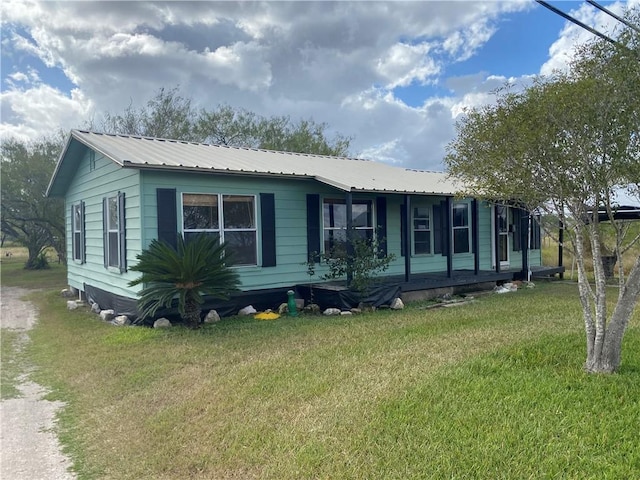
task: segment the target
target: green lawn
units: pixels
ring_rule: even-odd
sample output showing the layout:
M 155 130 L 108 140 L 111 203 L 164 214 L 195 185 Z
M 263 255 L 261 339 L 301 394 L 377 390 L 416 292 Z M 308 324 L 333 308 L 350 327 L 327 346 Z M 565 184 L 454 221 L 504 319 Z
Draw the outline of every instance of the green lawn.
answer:
M 640 478 L 640 449 L 637 441 L 640 410 L 640 316 L 637 311 L 625 339 L 621 373 L 609 376 L 586 375 L 580 368 L 586 354 L 575 284 L 543 283 L 536 288 L 509 294 L 481 296 L 474 304 L 446 309 L 425 309 L 414 303 L 401 312 L 381 311 L 363 316 L 282 318 L 272 321 L 234 318 L 194 331 L 178 327 L 168 330 L 108 326 L 88 312 L 66 310 L 66 303 L 57 292 L 31 297 L 44 311 L 27 354 L 38 367 L 36 379 L 54 388 L 54 396 L 69 402 L 60 419 L 62 439 L 82 478 L 128 479 L 225 478 L 297 479 L 552 478 L 608 479 Z

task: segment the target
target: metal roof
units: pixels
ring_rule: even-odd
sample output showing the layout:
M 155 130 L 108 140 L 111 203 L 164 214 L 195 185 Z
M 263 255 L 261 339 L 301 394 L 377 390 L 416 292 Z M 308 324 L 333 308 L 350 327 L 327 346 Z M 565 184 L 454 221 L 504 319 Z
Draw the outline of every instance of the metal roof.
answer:
M 59 195 L 61 188 L 54 186 L 57 177 L 64 171 L 74 171 L 68 167 L 62 170 L 62 163 L 74 139 L 106 156 L 124 168 L 157 169 L 265 176 L 277 176 L 309 178 L 345 191 L 454 195 L 462 187 L 444 173 L 413 170 L 373 161 L 351 158 L 263 150 L 135 136 L 107 134 L 76 130 L 72 130 L 67 146 L 60 158 L 49 187 L 50 193 Z

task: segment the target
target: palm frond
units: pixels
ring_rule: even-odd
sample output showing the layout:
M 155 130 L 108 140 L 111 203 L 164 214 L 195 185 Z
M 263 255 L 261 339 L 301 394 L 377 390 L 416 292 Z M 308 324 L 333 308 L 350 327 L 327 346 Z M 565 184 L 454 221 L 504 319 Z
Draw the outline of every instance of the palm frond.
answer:
M 138 263 L 130 269 L 141 273 L 140 277 L 130 282 L 129 286 L 144 285 L 139 295 L 138 304 L 143 317 L 152 317 L 162 307 L 170 307 L 173 301 L 177 298 L 179 314 L 184 318 L 185 314 L 185 305 L 191 298 L 198 304 L 203 304 L 203 295 L 226 299 L 234 291 L 238 291 L 239 275 L 225 264 L 225 246 L 212 236 L 200 235 L 187 242 L 180 236 L 176 249 L 162 241 L 153 240 L 148 248 L 137 256 Z

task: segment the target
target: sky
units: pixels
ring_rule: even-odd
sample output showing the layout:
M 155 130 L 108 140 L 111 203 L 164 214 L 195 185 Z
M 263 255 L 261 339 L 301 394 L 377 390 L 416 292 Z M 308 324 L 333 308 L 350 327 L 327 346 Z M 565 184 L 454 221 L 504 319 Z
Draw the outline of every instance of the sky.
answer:
M 495 90 L 507 84 L 523 89 L 536 76 L 567 68 L 574 46 L 594 36 L 531 0 L 486 1 L 336 2 L 115 2 L 3 0 L 0 6 L 2 32 L 1 47 L 0 140 L 12 137 L 27 141 L 57 132 L 99 124 L 106 113 L 117 114 L 129 106 L 143 107 L 160 89 L 178 88 L 181 95 L 192 100 L 194 107 L 211 109 L 224 104 L 266 116 L 287 115 L 293 120 L 308 119 L 329 125 L 329 132 L 351 137 L 350 155 L 416 169 L 442 171 L 446 145 L 455 137 L 455 122 L 466 109 L 493 102 Z M 551 0 L 551 4 L 603 32 L 614 36 L 619 22 L 585 2 Z M 640 0 L 598 2 L 621 16 L 624 9 L 640 4 Z

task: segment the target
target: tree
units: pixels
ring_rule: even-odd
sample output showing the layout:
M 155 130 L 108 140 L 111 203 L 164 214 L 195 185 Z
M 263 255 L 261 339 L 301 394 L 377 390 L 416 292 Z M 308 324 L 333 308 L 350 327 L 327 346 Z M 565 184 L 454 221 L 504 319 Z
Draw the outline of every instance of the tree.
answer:
M 61 136 L 45 138 L 31 143 L 26 143 L 13 139 L 3 142 L 1 148 L 2 177 L 1 182 L 1 228 L 3 234 L 15 239 L 28 249 L 28 258 L 24 268 L 31 269 L 46 268 L 48 264 L 43 252 L 48 247 L 54 247 L 63 260 L 65 256 L 65 236 L 64 203 L 61 199 L 47 198 L 45 193 L 63 144 Z
M 106 113 L 100 127 L 104 131 L 111 133 L 146 136 L 250 148 L 256 148 L 303 153 L 338 156 L 347 156 L 352 138 L 337 134 L 330 138 L 328 125 L 324 123 L 317 123 L 311 119 L 293 121 L 287 116 L 263 117 L 247 110 L 220 104 L 212 110 L 202 109 L 198 111 L 192 107 L 191 100 L 180 95 L 177 87 L 169 90 L 163 88 L 143 107 L 137 110 L 130 105 L 122 114 Z
M 628 28 L 621 33 L 617 45 L 600 40 L 580 47 L 569 72 L 539 79 L 523 92 L 500 91 L 495 104 L 471 110 L 457 125 L 457 137 L 449 146 L 445 162 L 450 174 L 462 180 L 468 186 L 466 194 L 520 201 L 531 210 L 536 209 L 558 216 L 572 240 L 565 245 L 572 249 L 577 261 L 579 292 L 585 326 L 587 350 L 585 369 L 590 372 L 615 372 L 620 365 L 623 334 L 640 296 L 640 256 L 626 276 L 621 256 L 626 249 L 624 234 L 627 229 L 615 221 L 615 193 L 622 188 L 637 196 L 640 177 L 640 90 L 640 46 L 638 33 Z M 618 259 L 619 293 L 613 313 L 608 316 L 606 282 L 604 270 L 599 210 L 605 212 L 615 231 L 615 254 Z M 595 284 L 590 284 L 585 265 L 585 244 L 589 244 L 593 257 Z
M 191 100 L 180 96 L 177 86 L 170 90 L 160 89 L 156 95 L 147 102 L 146 106 L 136 110 L 130 104 L 122 114 L 116 114 L 106 113 L 101 126 L 102 130 L 109 133 L 117 134 L 134 135 L 190 141 L 200 141 L 198 135 L 193 131 L 196 116 L 196 112 L 191 105 Z
M 199 328 L 201 320 L 201 308 L 204 294 L 217 298 L 227 299 L 232 292 L 238 289 L 239 275 L 225 264 L 224 245 L 219 244 L 217 238 L 206 235 L 200 235 L 186 242 L 179 235 L 176 249 L 164 242 L 153 240 L 148 248 L 137 255 L 138 263 L 130 269 L 142 274 L 139 278 L 129 283 L 130 286 L 145 285 L 139 295 L 138 304 L 142 318 L 153 317 L 161 307 L 170 308 L 175 298 L 177 298 L 179 312 L 186 325 L 192 328 Z

